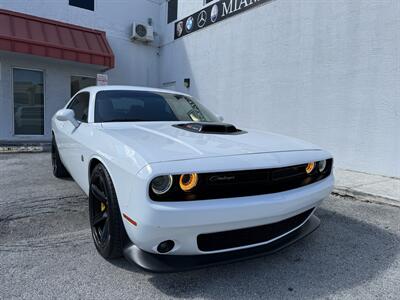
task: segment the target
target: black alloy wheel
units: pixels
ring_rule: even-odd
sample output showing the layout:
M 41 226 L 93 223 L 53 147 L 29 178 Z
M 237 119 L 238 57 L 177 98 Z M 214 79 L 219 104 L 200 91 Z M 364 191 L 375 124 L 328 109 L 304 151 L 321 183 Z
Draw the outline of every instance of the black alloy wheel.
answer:
M 120 257 L 122 254 L 124 244 L 127 240 L 124 226 L 122 222 L 121 216 L 115 191 L 110 175 L 106 169 L 102 164 L 97 164 L 91 175 L 89 197 L 89 206 L 90 222 L 93 240 L 97 250 L 105 258 L 113 258 Z

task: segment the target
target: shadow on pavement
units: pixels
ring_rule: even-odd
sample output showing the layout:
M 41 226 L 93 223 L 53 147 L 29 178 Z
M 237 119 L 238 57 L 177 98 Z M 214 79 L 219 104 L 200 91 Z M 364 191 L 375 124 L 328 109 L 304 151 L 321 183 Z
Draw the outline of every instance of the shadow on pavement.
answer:
M 317 214 L 321 219 L 321 225 L 319 229 L 304 239 L 276 254 L 256 259 L 189 272 L 168 274 L 152 274 L 149 280 L 157 289 L 168 296 L 182 298 L 190 297 L 221 298 L 254 298 L 267 296 L 271 298 L 287 296 L 311 298 L 327 296 L 339 290 L 349 289 L 372 279 L 389 267 L 400 250 L 399 236 L 371 225 L 326 209 L 318 209 Z

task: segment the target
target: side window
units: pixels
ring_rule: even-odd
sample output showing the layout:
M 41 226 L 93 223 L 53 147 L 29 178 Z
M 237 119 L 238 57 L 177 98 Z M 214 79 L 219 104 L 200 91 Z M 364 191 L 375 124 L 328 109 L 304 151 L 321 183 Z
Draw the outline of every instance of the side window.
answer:
M 88 119 L 88 115 L 89 101 L 90 95 L 88 92 L 84 92 L 75 96 L 75 97 L 72 101 L 68 106 L 68 108 L 73 110 L 75 114 L 75 118 L 79 121 L 87 123 Z

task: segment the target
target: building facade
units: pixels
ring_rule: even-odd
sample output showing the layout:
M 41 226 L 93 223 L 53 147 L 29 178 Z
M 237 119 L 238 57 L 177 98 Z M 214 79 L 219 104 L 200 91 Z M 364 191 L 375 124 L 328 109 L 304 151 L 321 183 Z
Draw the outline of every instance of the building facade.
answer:
M 130 40 L 133 21 L 145 23 L 152 22 L 156 32 L 158 31 L 161 2 L 145 0 L 126 1 L 88 0 L 16 0 L 0 0 L 0 82 L 0 142 L 4 143 L 49 141 L 51 137 L 51 126 L 50 121 L 55 112 L 63 106 L 78 89 L 91 85 L 96 85 L 97 74 L 108 74 L 108 84 L 118 84 L 152 86 L 159 86 L 158 67 L 158 52 L 157 41 L 151 44 L 135 43 Z M 106 34 L 104 39 L 111 49 L 114 63 L 96 62 L 91 53 L 104 52 L 98 44 L 89 40 L 101 38 L 99 34 L 92 36 L 90 30 Z M 91 56 L 92 61 L 79 59 L 85 54 Z M 48 55 L 57 50 L 59 55 Z M 41 47 L 40 51 L 35 52 L 35 47 Z
M 115 60 L 113 68 L 79 62 L 4 51 L 0 52 L 1 75 L 0 94 L 0 141 L 37 140 L 48 140 L 51 134 L 49 126 L 52 114 L 68 100 L 73 90 L 94 82 L 96 74 L 107 73 L 109 84 L 126 84 L 168 88 L 191 93 L 228 121 L 242 127 L 263 129 L 308 140 L 329 150 L 335 157 L 337 166 L 367 172 L 400 177 L 400 14 L 400 2 L 396 0 L 365 1 L 327 0 L 273 0 L 195 0 L 149 0 L 121 1 L 93 0 L 93 9 L 77 7 L 80 1 L 63 0 L 57 1 L 0 0 L 0 8 L 98 30 L 104 31 Z M 25 111 L 16 104 L 40 100 L 44 97 L 43 135 L 21 135 L 24 126 L 15 122 Z M 132 42 L 130 38 L 133 22 L 149 23 L 154 27 L 155 39 L 150 43 Z M 27 76 L 43 86 L 44 96 L 35 96 L 37 100 L 26 100 L 20 93 L 29 89 L 23 79 Z

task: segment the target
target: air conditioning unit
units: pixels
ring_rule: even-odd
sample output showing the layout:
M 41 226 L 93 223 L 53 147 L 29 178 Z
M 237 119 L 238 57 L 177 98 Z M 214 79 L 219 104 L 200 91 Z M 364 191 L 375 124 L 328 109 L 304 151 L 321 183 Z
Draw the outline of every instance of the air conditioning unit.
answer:
M 149 42 L 154 41 L 154 32 L 153 27 L 143 23 L 138 23 L 134 22 L 132 26 L 132 32 L 131 39 L 134 40 L 145 42 Z

